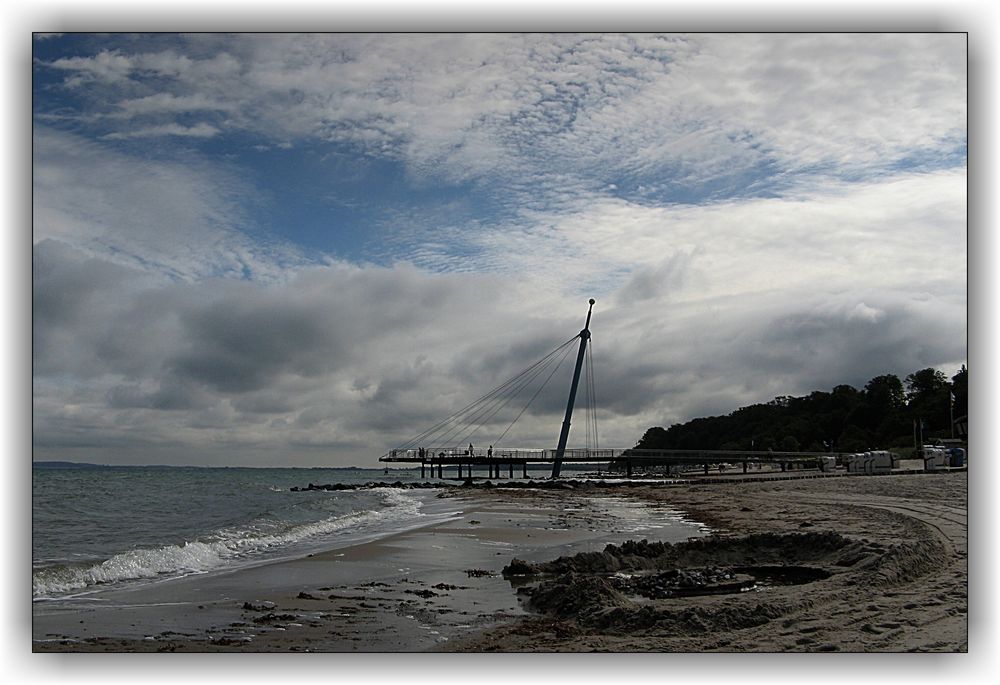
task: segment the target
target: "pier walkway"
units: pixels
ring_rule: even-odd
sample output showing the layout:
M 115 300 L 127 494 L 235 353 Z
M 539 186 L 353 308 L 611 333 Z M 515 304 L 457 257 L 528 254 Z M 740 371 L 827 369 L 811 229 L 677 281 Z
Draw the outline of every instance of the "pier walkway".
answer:
M 656 467 L 701 467 L 707 475 L 713 468 L 741 467 L 744 474 L 752 467 L 767 465 L 780 467 L 781 471 L 809 468 L 825 470 L 831 456 L 841 463 L 848 453 L 712 450 L 649 450 L 629 448 L 604 448 L 600 449 L 564 449 L 561 459 L 565 464 L 593 464 L 606 471 L 619 472 L 630 478 L 635 471 L 645 472 Z M 474 467 L 487 468 L 488 478 L 500 478 L 503 471 L 507 470 L 507 477 L 514 478 L 516 469 L 522 478 L 528 478 L 528 464 L 553 465 L 559 460 L 557 449 L 499 449 L 494 451 L 474 449 L 471 454 L 467 448 L 433 448 L 394 449 L 378 459 L 384 463 L 420 464 L 422 478 L 426 477 L 428 467 L 432 478 L 436 469 L 438 478 L 444 478 L 444 469 L 457 467 L 457 478 L 474 478 Z

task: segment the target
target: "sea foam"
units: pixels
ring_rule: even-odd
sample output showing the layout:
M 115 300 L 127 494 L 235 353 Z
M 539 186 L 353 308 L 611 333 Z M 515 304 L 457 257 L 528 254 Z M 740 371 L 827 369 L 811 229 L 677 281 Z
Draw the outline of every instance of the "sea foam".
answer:
M 32 579 L 34 599 L 54 598 L 114 583 L 203 573 L 259 558 L 265 553 L 286 550 L 300 543 L 312 541 L 320 542 L 322 537 L 345 532 L 364 534 L 391 533 L 395 528 L 394 524 L 411 523 L 421 517 L 419 500 L 391 488 L 378 488 L 371 490 L 380 500 L 378 508 L 333 515 L 314 522 L 296 523 L 277 521 L 258 521 L 244 527 L 231 527 L 217 531 L 201 539 L 147 549 L 136 549 L 124 551 L 99 562 L 79 564 L 60 564 L 35 570 Z

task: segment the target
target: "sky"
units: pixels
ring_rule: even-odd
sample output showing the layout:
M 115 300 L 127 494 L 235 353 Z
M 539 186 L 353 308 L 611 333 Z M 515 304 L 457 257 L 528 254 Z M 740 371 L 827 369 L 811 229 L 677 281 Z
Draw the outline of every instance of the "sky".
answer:
M 36 34 L 32 42 L 32 434 L 34 458 L 110 463 L 275 466 L 375 466 L 377 458 L 518 373 L 580 330 L 593 297 L 593 359 L 601 446 L 631 447 L 650 426 L 666 426 L 772 399 L 934 367 L 951 376 L 967 361 L 967 41 L 963 33 L 839 34 L 96 34 Z M 572 370 L 567 363 L 504 440 L 505 447 L 555 447 Z M 500 415 L 481 435 L 488 443 L 510 420 Z M 578 413 L 569 446 L 585 438 Z

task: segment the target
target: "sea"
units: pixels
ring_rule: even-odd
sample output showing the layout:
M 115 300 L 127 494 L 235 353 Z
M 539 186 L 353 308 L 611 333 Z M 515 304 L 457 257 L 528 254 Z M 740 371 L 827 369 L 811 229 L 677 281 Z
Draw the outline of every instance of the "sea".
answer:
M 299 556 L 333 547 L 358 543 L 449 518 L 456 513 L 435 497 L 435 490 L 412 490 L 388 487 L 330 492 L 290 490 L 329 483 L 419 482 L 419 470 L 393 470 L 387 475 L 378 469 L 239 468 L 112 466 L 68 466 L 54 469 L 37 465 L 32 470 L 32 592 L 35 602 L 65 599 L 112 588 L 234 568 Z
M 222 572 L 365 542 L 458 516 L 454 502 L 437 498 L 438 490 L 379 487 L 338 491 L 292 491 L 310 485 L 421 482 L 419 469 L 393 469 L 387 474 L 381 469 L 339 468 L 241 468 L 63 465 L 57 468 L 37 463 L 32 470 L 32 596 L 36 604 L 75 600 L 107 591 L 197 574 Z

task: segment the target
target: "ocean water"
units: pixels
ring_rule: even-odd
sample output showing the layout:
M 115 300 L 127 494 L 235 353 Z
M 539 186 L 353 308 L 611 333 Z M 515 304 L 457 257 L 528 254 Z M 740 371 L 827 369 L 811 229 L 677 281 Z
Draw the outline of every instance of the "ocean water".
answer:
M 149 583 L 191 574 L 216 572 L 368 540 L 448 518 L 453 513 L 433 497 L 436 491 L 386 488 L 331 492 L 290 492 L 290 488 L 309 484 L 419 481 L 419 471 L 394 470 L 388 475 L 377 469 L 289 469 L 150 467 L 33 468 L 32 575 L 34 601 L 59 601 L 134 584 Z

